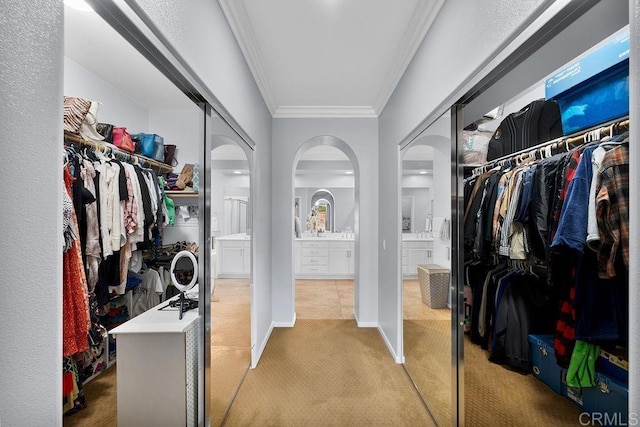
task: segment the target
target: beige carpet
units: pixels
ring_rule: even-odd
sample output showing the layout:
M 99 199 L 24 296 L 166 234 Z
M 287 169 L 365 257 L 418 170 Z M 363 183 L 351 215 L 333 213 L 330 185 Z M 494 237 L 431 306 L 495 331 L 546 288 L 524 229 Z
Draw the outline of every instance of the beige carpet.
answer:
M 449 320 L 404 320 L 404 338 L 405 366 L 422 395 L 432 415 L 440 426 L 450 426 L 452 409 L 451 398 L 451 373 L 452 369 L 451 356 L 451 324 Z
M 273 332 L 257 368 L 249 372 L 230 411 L 225 425 L 230 426 L 370 426 L 427 426 L 434 425 L 402 367 L 394 363 L 377 329 L 357 328 L 353 320 L 298 320 L 294 328 L 277 328 Z
M 116 366 L 114 365 L 107 369 L 94 379 L 85 385 L 84 389 L 87 406 L 88 407 L 74 414 L 63 418 L 63 425 L 70 427 L 111 427 L 116 426 L 117 413 L 116 412 L 117 405 L 116 400 L 117 395 L 116 386 Z
M 567 399 L 555 393 L 548 387 L 532 375 L 524 375 L 487 361 L 489 353 L 471 342 L 465 336 L 465 414 L 467 426 L 520 426 L 524 427 L 553 426 L 579 426 L 580 408 Z
M 581 409 L 565 398 L 555 393 L 532 375 L 524 375 L 488 361 L 489 353 L 465 338 L 464 370 L 465 374 L 465 417 L 467 426 L 578 426 Z M 439 426 L 451 425 L 451 334 L 450 311 L 446 309 L 433 310 L 422 303 L 418 280 L 405 280 L 403 288 L 404 336 L 405 365 Z

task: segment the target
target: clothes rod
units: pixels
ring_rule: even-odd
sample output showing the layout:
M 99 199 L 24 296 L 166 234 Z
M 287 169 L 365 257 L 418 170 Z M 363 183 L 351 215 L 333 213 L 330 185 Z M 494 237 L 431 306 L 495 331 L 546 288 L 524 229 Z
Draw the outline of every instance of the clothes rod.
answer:
M 131 153 L 127 152 L 116 147 L 111 144 L 100 142 L 89 141 L 79 137 L 79 136 L 65 132 L 64 137 L 65 142 L 69 142 L 84 146 L 91 147 L 102 152 L 109 151 L 125 158 L 133 162 L 137 162 L 143 166 L 147 166 L 155 168 L 163 173 L 170 173 L 173 171 L 173 167 L 164 163 L 155 160 L 139 154 Z
M 520 156 L 525 157 L 543 148 L 556 145 L 552 148 L 557 148 L 563 145 L 567 146 L 571 144 L 592 142 L 596 140 L 595 137 L 613 136 L 620 133 L 620 131 L 629 129 L 630 122 L 627 115 L 625 116 L 573 134 L 557 138 L 498 158 L 476 167 L 472 171 L 472 176 L 476 176 L 481 173 L 503 162 Z

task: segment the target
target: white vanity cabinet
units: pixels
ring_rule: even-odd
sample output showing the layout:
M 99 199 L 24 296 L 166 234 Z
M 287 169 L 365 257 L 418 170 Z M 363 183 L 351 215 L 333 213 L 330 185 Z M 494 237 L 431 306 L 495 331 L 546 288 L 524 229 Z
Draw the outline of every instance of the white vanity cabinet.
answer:
M 304 275 L 310 275 L 327 274 L 329 271 L 329 242 L 325 241 L 302 241 L 302 268 L 301 273 Z
M 417 265 L 422 264 L 431 264 L 433 259 L 433 240 L 429 239 L 414 239 L 412 240 L 403 240 L 402 245 L 402 272 L 404 277 L 413 277 L 417 276 Z
M 330 241 L 329 263 L 330 267 L 329 273 L 337 275 L 354 275 L 354 245 L 352 241 Z
M 333 238 L 303 238 L 294 240 L 294 270 L 296 277 L 300 278 L 315 279 L 346 279 L 353 278 L 354 274 L 354 259 L 355 255 L 354 246 L 354 241 L 350 239 Z
M 250 277 L 250 242 L 248 239 L 230 238 L 225 238 L 224 236 L 216 239 L 217 249 L 216 247 L 217 257 L 217 277 L 222 278 L 246 278 Z

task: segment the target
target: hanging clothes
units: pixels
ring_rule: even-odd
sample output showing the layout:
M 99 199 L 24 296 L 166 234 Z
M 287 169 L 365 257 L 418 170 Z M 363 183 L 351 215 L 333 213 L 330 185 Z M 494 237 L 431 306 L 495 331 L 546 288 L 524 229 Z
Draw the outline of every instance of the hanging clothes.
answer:
M 65 250 L 63 254 L 63 356 L 69 356 L 88 349 L 87 335 L 90 327 L 87 284 L 80 248 L 76 216 L 72 206 L 71 189 L 74 181 L 67 166 L 64 170 L 64 180 L 65 186 L 63 196 L 64 221 L 63 226 L 65 241 Z

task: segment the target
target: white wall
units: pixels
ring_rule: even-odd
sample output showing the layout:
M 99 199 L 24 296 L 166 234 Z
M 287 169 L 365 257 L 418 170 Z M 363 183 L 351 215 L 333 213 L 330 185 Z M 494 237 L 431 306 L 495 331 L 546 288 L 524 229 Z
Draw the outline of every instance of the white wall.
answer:
M 176 158 L 178 162 L 174 169 L 174 173 L 179 174 L 185 164 L 191 164 L 198 163 L 202 143 L 201 139 L 202 130 L 200 126 L 202 119 L 202 111 L 194 104 L 192 109 L 149 109 L 148 133 L 154 133 L 164 137 L 164 144 L 172 144 L 177 146 L 176 151 Z
M 630 362 L 629 383 L 629 414 L 640 414 L 640 316 L 636 308 L 640 306 L 640 286 L 629 286 L 630 297 L 629 302 L 629 324 L 630 328 L 629 335 L 630 346 L 629 351 Z M 640 83 L 637 78 L 640 74 L 640 0 L 630 0 L 630 9 L 631 48 L 630 57 L 630 76 L 636 76 L 630 79 L 630 119 L 633 124 L 640 123 Z M 629 284 L 635 284 L 640 283 L 640 232 L 640 216 L 633 213 L 630 217 L 630 269 Z M 637 165 L 640 161 L 640 156 L 637 143 L 631 143 L 630 148 L 630 212 L 640 212 L 640 204 L 639 196 L 640 169 Z M 636 131 L 632 134 L 636 136 Z
M 271 310 L 271 232 L 271 118 L 240 49 L 218 3 L 206 0 L 188 1 L 158 0 L 134 0 L 152 20 L 157 28 L 186 61 L 196 74 L 255 143 L 254 184 L 251 192 L 255 195 L 253 217 L 254 230 L 252 243 L 253 259 L 253 308 L 255 315 L 252 319 L 257 328 L 254 345 L 254 353 L 261 351 L 269 334 L 272 321 Z
M 194 103 L 193 109 L 155 109 L 149 110 L 149 123 L 146 132 L 158 134 L 164 138 L 164 143 L 177 145 L 176 156 L 178 163 L 174 168 L 174 173 L 180 174 L 185 163 L 193 164 L 198 162 L 201 146 L 201 136 L 202 130 L 200 126 L 202 113 Z M 170 244 L 180 241 L 199 242 L 198 228 L 200 221 L 199 217 L 192 216 L 186 221 L 178 221 L 176 225 L 166 227 L 163 231 L 163 244 Z M 184 199 L 176 199 L 179 205 L 184 204 Z M 197 199 L 193 199 L 193 203 L 197 204 Z M 177 210 L 176 217 L 181 214 Z
M 241 51 L 217 1 L 201 0 L 189 1 L 159 0 L 134 0 L 154 22 L 157 27 L 170 42 L 221 103 L 256 143 L 269 141 L 270 134 L 265 134 L 265 130 L 270 130 L 270 116 Z
M 0 403 L 0 424 L 8 426 L 62 426 L 62 202 L 62 176 L 63 18 L 62 2 L 9 0 L 3 2 L 0 17 L 0 100 L 1 146 L 0 169 L 5 177 L 12 177 L 10 185 L 6 185 L 0 196 L 3 208 L 0 224 L 0 280 L 3 290 L 0 300 L 0 346 L 0 383 L 2 387 Z
M 294 157 L 300 146 L 306 141 L 313 137 L 324 135 L 334 136 L 344 141 L 356 154 L 360 170 L 360 231 L 360 288 L 359 299 L 356 303 L 359 307 L 359 321 L 365 324 L 377 324 L 377 254 L 376 248 L 377 236 L 378 179 L 377 128 L 377 119 L 273 119 L 273 150 L 279 154 L 273 157 L 272 169 L 273 203 L 273 312 L 275 321 L 279 324 L 290 324 L 294 321 L 292 283 L 293 278 L 292 247 L 293 166 Z
M 355 180 L 353 175 L 330 175 L 322 177 L 314 174 L 295 175 L 295 187 L 314 187 L 325 188 L 329 187 L 336 188 L 354 188 L 355 184 Z
M 212 218 L 217 216 L 218 224 L 218 230 L 212 229 L 212 235 L 218 237 L 223 235 L 224 217 L 224 186 L 225 176 L 221 173 L 215 170 L 211 170 L 211 177 L 212 186 L 211 193 L 211 210 Z
M 100 102 L 100 107 L 98 111 L 98 118 L 100 122 L 113 124 L 117 126 L 125 126 L 130 133 L 149 132 L 149 111 L 112 85 L 69 58 L 64 57 L 64 94 L 68 96 L 77 96 Z

